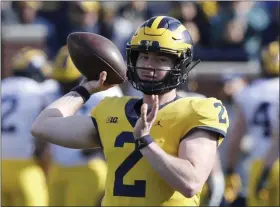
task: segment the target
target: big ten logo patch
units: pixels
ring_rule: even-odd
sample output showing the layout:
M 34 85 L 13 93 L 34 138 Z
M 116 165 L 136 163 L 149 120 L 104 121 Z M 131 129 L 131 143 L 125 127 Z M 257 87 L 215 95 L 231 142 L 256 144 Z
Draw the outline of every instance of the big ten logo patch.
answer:
M 110 115 L 107 119 L 106 123 L 118 123 L 118 117 L 111 117 Z

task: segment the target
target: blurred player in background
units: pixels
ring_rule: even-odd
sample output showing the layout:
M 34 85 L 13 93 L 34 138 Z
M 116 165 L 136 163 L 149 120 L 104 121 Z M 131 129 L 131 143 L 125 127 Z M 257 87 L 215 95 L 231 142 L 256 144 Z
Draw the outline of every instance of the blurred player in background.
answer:
M 211 172 L 209 177 L 203 188 L 202 192 L 201 193 L 201 205 L 214 206 L 218 206 L 222 205 L 223 198 L 225 186 L 225 182 L 220 158 L 220 153 L 216 153 L 216 161 Z M 182 90 L 178 90 L 176 94 L 182 97 L 194 97 L 201 98 L 205 99 L 207 97 L 203 95 L 198 93 L 192 92 L 187 92 Z
M 245 199 L 244 195 L 246 191 L 246 187 L 244 182 L 240 182 L 246 178 L 245 174 L 245 168 L 247 168 L 246 158 L 250 152 L 252 147 L 251 146 L 251 137 L 246 134 L 242 139 L 242 142 L 240 148 L 239 158 L 239 162 L 236 168 L 236 175 L 232 176 L 226 176 L 225 183 L 226 181 L 225 194 L 225 201 L 224 199 L 225 204 L 231 203 L 235 200 L 239 201 Z M 227 109 L 230 119 L 233 120 L 235 115 L 232 109 L 232 105 L 235 94 L 239 93 L 242 90 L 249 84 L 249 80 L 243 75 L 239 73 L 234 73 L 226 74 L 226 73 L 222 75 L 223 85 L 220 92 L 220 96 L 225 96 L 224 104 Z M 227 149 L 228 151 L 229 140 L 225 139 L 222 145 L 219 150 L 221 155 L 221 162 L 225 173 L 225 167 L 227 160 L 226 154 L 228 154 Z
M 276 115 L 273 124 L 273 138 L 264 158 L 264 165 L 257 181 L 256 193 L 256 197 L 260 197 L 261 199 L 263 189 L 268 189 L 268 201 L 267 206 L 278 206 L 280 205 L 279 196 L 280 192 L 279 191 L 279 122 L 279 105 L 274 106 L 277 108 L 278 113 L 274 114 Z
M 56 145 L 51 145 L 51 151 L 54 164 L 50 174 L 50 206 L 98 206 L 104 193 L 105 180 L 107 172 L 107 167 L 102 152 L 97 149 L 82 150 L 66 148 Z M 67 47 L 63 46 L 60 50 L 56 58 L 52 77 L 56 82 L 56 87 L 52 94 L 49 90 L 49 101 L 53 102 L 53 101 L 69 92 L 71 88 L 79 84 L 81 80 L 81 75 L 74 65 L 69 55 Z M 86 116 L 90 114 L 90 110 L 94 107 L 106 96 L 122 96 L 122 92 L 118 86 L 116 86 L 104 92 L 98 93 L 92 96 L 88 102 L 77 112 L 77 115 L 84 115 Z
M 105 190 L 105 195 L 102 201 L 103 206 L 117 205 L 122 206 L 145 206 L 149 205 L 160 206 L 200 206 L 200 193 L 214 165 L 217 149 L 225 136 L 229 125 L 227 113 L 221 101 L 214 98 L 200 99 L 194 98 L 190 99 L 177 97 L 176 88 L 186 81 L 189 72 L 197 63 L 193 63 L 193 45 L 191 37 L 186 28 L 176 19 L 166 16 L 156 16 L 146 21 L 137 30 L 127 46 L 128 79 L 134 87 L 143 92 L 143 99 L 131 97 L 107 97 L 91 111 L 91 117 L 83 116 L 74 116 L 75 112 L 82 107 L 91 94 L 108 89 L 110 85 L 104 85 L 107 73 L 103 70 L 98 81 L 91 81 L 85 82 L 51 104 L 38 116 L 32 128 L 33 135 L 44 140 L 67 147 L 78 148 L 86 148 L 103 147 L 108 167 Z
M 49 160 L 48 152 L 45 143 L 34 140 L 30 132 L 32 124 L 40 112 L 47 104 L 44 96 L 41 92 L 41 87 L 40 83 L 44 81 L 52 69 L 48 63 L 46 55 L 43 51 L 26 47 L 20 50 L 12 59 L 12 63 L 11 68 L 13 72 L 13 76 L 2 79 L 2 100 L 1 121 L 2 143 L 2 189 L 1 197 L 3 206 L 46 206 L 48 202 L 46 179 L 43 169 L 47 164 L 45 162 Z
M 235 120 L 231 132 L 229 135 L 229 148 L 227 157 L 228 161 L 227 166 L 228 177 L 232 177 L 236 184 L 238 180 L 235 172 L 235 168 L 238 161 L 238 157 L 240 150 L 240 145 L 242 138 L 247 131 L 253 140 L 253 145 L 252 150 L 246 161 L 248 166 L 245 180 L 241 180 L 244 182 L 247 189 L 247 199 L 245 204 L 245 197 L 241 203 L 235 202 L 238 206 L 243 206 L 262 205 L 267 206 L 267 196 L 263 195 L 262 199 L 256 196 L 257 181 L 259 180 L 260 172 L 263 167 L 263 161 L 264 155 L 268 148 L 272 140 L 272 132 L 273 120 L 277 113 L 272 106 L 279 105 L 279 42 L 276 41 L 269 44 L 262 52 L 261 57 L 262 77 L 254 81 L 243 90 L 235 95 L 234 99 L 236 103 Z M 232 192 L 238 193 L 236 189 Z M 273 195 L 278 197 L 280 195 Z
M 280 192 L 279 191 L 279 138 L 279 105 L 276 104 L 274 107 L 276 108 L 275 112 L 277 112 L 274 117 L 275 118 L 272 123 L 273 127 L 273 139 L 271 142 L 270 146 L 267 151 L 264 158 L 264 164 L 261 170 L 260 176 L 258 177 L 257 182 L 256 193 L 256 197 L 261 199 L 263 190 L 268 190 L 268 199 L 267 206 L 278 206 L 280 205 L 279 196 Z

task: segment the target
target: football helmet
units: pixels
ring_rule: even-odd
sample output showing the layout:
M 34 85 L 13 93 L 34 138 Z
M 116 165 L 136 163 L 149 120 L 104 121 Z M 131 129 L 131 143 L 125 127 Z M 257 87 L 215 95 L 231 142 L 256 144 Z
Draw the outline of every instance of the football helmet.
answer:
M 272 42 L 266 47 L 262 50 L 261 57 L 261 65 L 263 73 L 266 76 L 279 76 L 279 42 L 278 40 Z
M 143 23 L 136 31 L 129 42 L 128 41 L 126 49 L 127 59 L 127 76 L 129 81 L 135 89 L 139 90 L 148 95 L 155 94 L 161 94 L 176 88 L 181 84 L 185 82 L 190 71 L 199 61 L 192 65 L 193 53 L 193 42 L 189 33 L 179 20 L 168 16 L 155 16 Z M 158 52 L 166 54 L 173 55 L 176 57 L 176 62 L 174 66 L 166 75 L 162 80 L 153 81 L 141 80 L 136 71 L 141 69 L 148 70 L 160 70 L 162 69 L 136 67 L 136 62 L 139 52 Z
M 69 83 L 74 82 L 78 80 L 82 77 L 82 75 L 75 66 L 69 54 L 67 46 L 63 46 L 59 51 L 56 57 L 53 71 L 52 72 L 52 78 L 62 83 Z
M 49 77 L 51 72 L 52 68 L 48 61 L 47 56 L 42 50 L 36 49 L 29 47 L 25 47 L 21 49 L 20 48 L 19 52 L 14 55 L 11 60 L 11 67 L 14 76 L 19 76 L 31 78 L 38 82 L 42 82 L 47 78 Z

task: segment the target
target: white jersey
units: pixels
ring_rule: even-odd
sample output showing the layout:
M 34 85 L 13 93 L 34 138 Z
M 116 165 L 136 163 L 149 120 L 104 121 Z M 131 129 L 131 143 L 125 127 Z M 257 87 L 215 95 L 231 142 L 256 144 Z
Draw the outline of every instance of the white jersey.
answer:
M 2 150 L 2 159 L 28 159 L 32 157 L 34 146 L 33 138 L 30 131 L 33 123 L 45 105 L 44 97 L 41 92 L 40 84 L 33 80 L 29 78 L 21 77 L 9 77 L 2 80 L 2 100 L 1 98 L 2 106 L 1 114 Z
M 51 143 L 51 148 L 52 158 L 55 163 L 64 166 L 71 166 L 86 165 L 91 158 L 90 156 L 86 158 L 83 156 L 80 149 L 76 149 L 66 148 L 58 145 L 52 144 Z M 108 96 L 117 96 L 119 97 L 123 95 L 121 89 L 118 87 L 114 87 L 105 91 L 97 93 L 91 96 L 90 98 L 77 113 L 77 115 L 90 115 L 92 108 L 96 106 L 103 99 Z M 62 96 L 59 85 L 57 83 L 57 87 L 55 91 L 53 91 L 53 94 L 48 93 L 50 94 L 48 95 L 52 98 L 52 102 Z
M 56 94 L 60 91 L 58 91 L 59 85 L 60 84 L 56 81 L 52 79 L 49 79 L 47 80 L 42 83 L 41 84 L 43 94 L 44 92 L 45 98 L 47 101 L 47 105 L 48 105 L 54 101 L 54 99 L 56 99 L 58 95 Z
M 263 157 L 271 141 L 273 127 L 275 123 L 275 119 L 278 117 L 277 111 L 277 107 L 279 104 L 279 78 L 275 78 L 273 79 L 260 79 L 255 81 L 246 88 L 240 92 L 236 94 L 234 98 L 236 102 L 240 105 L 245 115 L 246 120 L 247 124 L 248 134 L 253 139 L 253 143 L 252 150 L 250 154 L 250 159 L 257 159 Z

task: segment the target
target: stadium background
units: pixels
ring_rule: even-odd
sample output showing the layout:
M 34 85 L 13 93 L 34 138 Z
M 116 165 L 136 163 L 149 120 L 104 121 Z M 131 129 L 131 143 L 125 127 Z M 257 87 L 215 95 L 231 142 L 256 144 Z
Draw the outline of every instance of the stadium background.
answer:
M 259 57 L 261 49 L 269 43 L 277 38 L 279 34 L 279 2 L 225 2 L 211 1 L 191 2 L 129 1 L 111 2 L 107 1 L 99 2 L 63 2 L 59 1 L 51 2 L 21 2 L 1 1 L 1 75 L 2 79 L 11 75 L 11 58 L 20 48 L 28 46 L 42 49 L 47 53 L 50 62 L 54 61 L 57 52 L 66 42 L 67 35 L 75 31 L 84 31 L 98 33 L 112 40 L 118 47 L 125 58 L 125 45 L 139 24 L 150 17 L 158 15 L 169 15 L 181 20 L 191 34 L 195 45 L 194 58 L 203 60 L 190 75 L 188 83 L 180 88 L 184 90 L 196 92 L 221 99 L 228 109 L 230 118 L 234 116 L 231 112 L 231 96 L 249 81 L 257 77 L 260 73 Z M 250 148 L 250 137 L 243 144 L 244 156 Z M 220 148 L 222 161 L 223 162 L 227 144 L 226 140 Z M 125 95 L 132 93 L 125 83 L 122 88 Z

